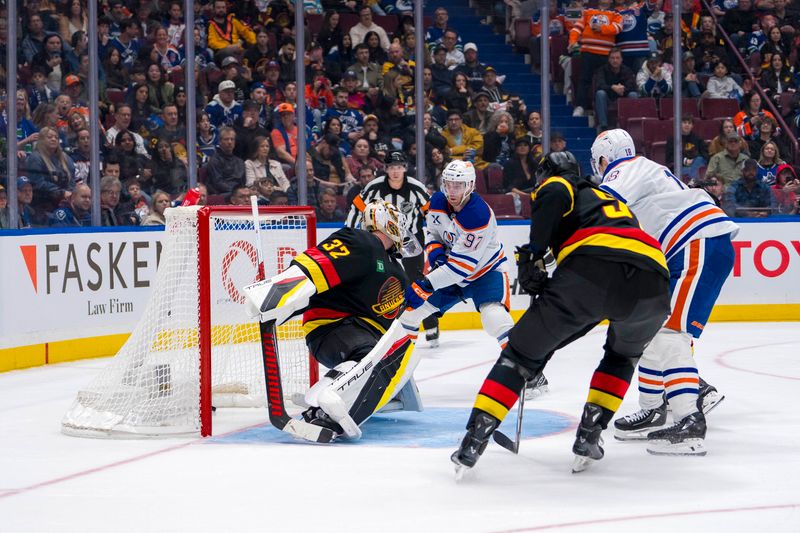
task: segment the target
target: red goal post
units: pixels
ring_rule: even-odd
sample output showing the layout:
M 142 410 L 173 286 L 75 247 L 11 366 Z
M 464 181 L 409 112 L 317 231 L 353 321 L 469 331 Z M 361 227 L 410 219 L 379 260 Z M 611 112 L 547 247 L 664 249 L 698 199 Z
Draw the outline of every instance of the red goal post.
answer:
M 253 218 L 250 206 L 194 206 L 167 209 L 162 254 L 151 296 L 139 322 L 126 343 L 109 363 L 78 396 L 62 421 L 62 431 L 70 435 L 100 437 L 158 436 L 180 434 L 212 435 L 212 407 L 266 407 L 266 393 L 257 322 L 246 316 L 241 287 L 256 281 L 258 269 Z M 313 208 L 288 206 L 258 208 L 266 273 L 269 278 L 287 268 L 293 257 L 316 244 L 316 220 Z M 284 393 L 289 401 L 292 394 L 305 392 L 318 378 L 318 365 L 308 353 L 300 319 L 296 318 L 277 328 Z

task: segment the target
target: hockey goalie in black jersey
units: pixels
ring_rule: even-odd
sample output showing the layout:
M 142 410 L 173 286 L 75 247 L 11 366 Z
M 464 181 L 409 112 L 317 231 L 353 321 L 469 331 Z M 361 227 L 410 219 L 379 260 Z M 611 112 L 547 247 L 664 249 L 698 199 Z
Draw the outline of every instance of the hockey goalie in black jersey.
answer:
M 345 396 L 346 404 L 341 403 L 342 394 L 333 394 L 328 389 L 335 384 L 337 379 L 361 362 L 377 343 L 403 309 L 405 289 L 408 282 L 399 258 L 401 248 L 408 238 L 404 231 L 403 216 L 394 205 L 378 199 L 366 205 L 362 229 L 342 228 L 318 245 L 296 256 L 288 269 L 272 279 L 249 286 L 244 289 L 252 317 L 259 316 L 262 322 L 274 320 L 279 324 L 301 313 L 307 345 L 313 357 L 329 370 L 302 398 L 292 400 L 309 408 L 302 415 L 307 422 L 328 427 L 338 434 L 360 435 L 357 425 L 398 395 L 397 405 L 406 410 L 420 410 L 421 406 L 413 380 L 402 372 L 414 347 L 398 350 L 396 356 L 369 363 L 357 388 L 351 388 Z M 341 419 L 350 424 L 346 432 L 336 421 Z M 336 416 L 332 419 L 326 409 Z
M 584 335 L 604 319 L 609 319 L 603 358 L 593 375 L 573 449 L 575 456 L 573 472 L 584 470 L 591 462 L 602 458 L 601 435 L 621 403 L 643 350 L 659 330 L 670 309 L 668 269 L 658 242 L 641 229 L 637 220 L 625 205 L 579 176 L 579 165 L 570 152 L 555 152 L 543 157 L 537 171 L 538 189 L 533 193 L 530 242 L 518 249 L 517 260 L 520 285 L 536 298 L 511 331 L 508 343 L 480 389 L 467 425 L 467 433 L 452 459 L 457 466 L 457 475 L 474 466 L 485 448 L 491 435 L 515 403 L 525 381 L 542 370 L 554 352 Z M 549 247 L 559 263 L 551 279 L 544 268 L 543 259 Z

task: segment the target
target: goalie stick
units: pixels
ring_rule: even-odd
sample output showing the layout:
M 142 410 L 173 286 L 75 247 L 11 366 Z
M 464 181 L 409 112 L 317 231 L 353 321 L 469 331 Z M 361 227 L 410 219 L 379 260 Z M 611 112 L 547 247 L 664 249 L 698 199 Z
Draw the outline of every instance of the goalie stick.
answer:
M 314 425 L 304 421 L 292 418 L 286 411 L 282 388 L 278 350 L 276 342 L 276 325 L 274 320 L 266 322 L 259 321 L 262 357 L 264 367 L 269 420 L 274 427 L 295 437 L 312 442 L 326 443 L 333 440 L 335 434 L 331 429 Z M 260 222 L 258 212 L 257 196 L 251 196 L 251 206 L 256 239 L 256 249 L 258 265 L 258 282 L 266 279 L 265 266 L 263 256 Z

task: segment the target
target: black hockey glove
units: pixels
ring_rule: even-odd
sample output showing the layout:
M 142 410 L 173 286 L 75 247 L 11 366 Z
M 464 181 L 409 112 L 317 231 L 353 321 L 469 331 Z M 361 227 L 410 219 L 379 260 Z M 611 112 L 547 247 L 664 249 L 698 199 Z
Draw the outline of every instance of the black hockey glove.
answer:
M 525 291 L 534 296 L 541 294 L 546 286 L 548 278 L 548 274 L 545 268 L 542 254 L 535 254 L 526 246 L 516 248 L 515 254 L 518 271 L 518 278 L 520 285 Z

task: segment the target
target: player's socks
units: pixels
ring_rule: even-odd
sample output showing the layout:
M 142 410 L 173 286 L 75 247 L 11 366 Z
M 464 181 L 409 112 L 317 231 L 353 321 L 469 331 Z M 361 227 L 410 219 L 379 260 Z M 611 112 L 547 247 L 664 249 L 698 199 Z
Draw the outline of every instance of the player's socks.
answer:
M 602 459 L 604 455 L 604 451 L 601 445 L 603 444 L 601 434 L 604 427 L 602 421 L 604 414 L 604 410 L 601 406 L 587 402 L 584 407 L 582 417 L 576 433 L 576 439 L 573 445 L 573 452 L 575 456 L 572 468 L 573 473 L 581 472 L 587 468 L 595 461 Z
M 654 409 L 642 409 L 634 413 L 618 419 L 614 422 L 615 432 L 615 438 L 622 441 L 643 440 L 647 440 L 648 433 L 664 426 L 667 420 L 667 406 L 664 401 L 660 406 Z
M 648 442 L 647 449 L 649 453 L 656 455 L 694 455 L 703 456 L 707 454 L 704 445 L 704 440 L 706 433 L 706 422 L 703 413 L 698 411 L 685 417 L 672 426 L 664 429 L 652 432 L 648 436 Z

